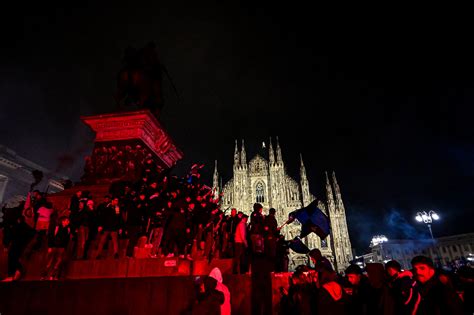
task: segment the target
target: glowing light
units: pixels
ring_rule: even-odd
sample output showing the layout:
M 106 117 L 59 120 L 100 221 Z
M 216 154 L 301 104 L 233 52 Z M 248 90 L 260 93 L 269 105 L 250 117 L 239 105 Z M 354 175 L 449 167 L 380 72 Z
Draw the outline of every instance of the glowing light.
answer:
M 371 243 L 371 245 L 372 247 L 385 242 L 388 242 L 388 238 L 384 235 L 376 235 L 372 238 Z
M 419 222 L 423 222 L 427 224 L 431 224 L 435 219 L 435 221 L 440 219 L 440 217 L 435 211 L 431 210 L 427 212 L 426 211 L 418 212 L 416 215 L 415 219 Z

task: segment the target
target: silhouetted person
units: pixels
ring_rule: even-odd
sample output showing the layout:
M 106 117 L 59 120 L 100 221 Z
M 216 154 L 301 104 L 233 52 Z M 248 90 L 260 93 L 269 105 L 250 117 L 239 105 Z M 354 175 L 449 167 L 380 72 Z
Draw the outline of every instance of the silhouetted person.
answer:
M 463 309 L 461 300 L 454 290 L 441 283 L 437 276 L 432 260 L 430 258 L 423 256 L 416 256 L 411 261 L 416 279 L 419 285 L 419 289 L 421 296 L 421 300 L 417 314 L 421 315 L 434 314 L 445 315 L 443 314 L 459 315 L 463 314 Z
M 289 260 L 289 242 L 285 240 L 285 236 L 281 234 L 279 234 L 277 240 L 276 249 L 275 270 L 277 272 L 288 272 Z
M 235 233 L 237 226 L 240 221 L 240 219 L 237 215 L 237 210 L 234 208 L 231 209 L 231 215 L 226 218 L 225 231 L 226 235 L 224 241 L 224 245 L 223 249 L 226 253 L 228 257 L 233 257 L 235 243 L 234 242 Z
M 123 220 L 122 213 L 119 204 L 119 198 L 115 197 L 102 211 L 101 216 L 99 222 L 98 232 L 100 233 L 100 239 L 98 247 L 98 254 L 97 259 L 101 259 L 101 254 L 106 241 L 107 241 L 109 236 L 111 237 L 113 245 L 114 254 L 114 258 L 119 259 L 118 249 L 119 251 L 118 242 L 118 234 L 121 234 L 122 230 Z
M 350 310 L 349 314 L 353 314 L 357 315 L 362 314 L 364 315 L 369 314 L 373 314 L 369 311 L 372 309 L 371 300 L 371 292 L 367 277 L 363 275 L 360 267 L 356 265 L 350 265 L 345 271 L 347 286 L 343 288 L 348 296 L 348 309 Z
M 68 245 L 71 235 L 71 231 L 69 225 L 69 218 L 65 217 L 61 217 L 57 225 L 53 228 L 51 232 L 48 236 L 48 246 L 47 263 L 44 270 L 42 274 L 42 280 L 46 279 L 57 280 L 60 273 L 60 269 L 65 258 L 66 253 L 66 249 Z
M 245 215 L 243 215 L 240 222 L 237 226 L 234 237 L 234 244 L 233 267 L 233 274 L 240 274 L 243 263 L 246 248 L 248 247 L 247 236 L 247 221 L 248 217 Z
M 315 248 L 316 249 L 312 249 L 309 253 L 310 258 L 313 264 L 316 271 L 318 271 L 318 272 L 324 268 L 329 269 L 333 269 L 333 268 L 330 262 L 327 258 L 322 255 L 319 249 Z
M 322 266 L 319 272 L 319 278 L 320 288 L 318 292 L 317 299 L 316 314 L 327 314 L 336 315 L 353 314 L 350 310 L 347 312 L 348 309 L 347 304 L 347 297 L 343 289 L 340 284 L 336 282 L 337 276 L 335 272 L 332 268 L 328 268 L 328 266 Z
M 230 315 L 231 313 L 231 296 L 230 292 L 228 288 L 223 282 L 222 274 L 219 268 L 216 267 L 211 270 L 209 277 L 211 277 L 217 280 L 216 290 L 221 292 L 224 294 L 224 298 L 225 298 L 224 302 L 221 306 L 221 315 Z
M 224 294 L 216 289 L 218 281 L 212 277 L 207 276 L 204 280 L 203 287 L 204 285 L 204 292 L 202 293 L 202 297 L 200 297 L 200 301 L 194 308 L 192 312 L 193 315 L 221 315 L 221 306 L 225 300 Z
M 71 196 L 69 206 L 69 210 L 71 211 L 71 215 L 72 214 L 76 213 L 79 209 L 79 203 L 82 197 L 82 191 L 80 190 L 78 190 L 75 194 Z
M 126 255 L 133 258 L 134 248 L 139 238 L 145 231 L 146 226 L 145 220 L 148 214 L 148 209 L 149 205 L 146 197 L 145 192 L 140 192 L 138 199 L 134 203 L 132 200 L 126 208 L 125 219 L 125 223 L 127 232 L 129 239 Z
M 25 223 L 25 218 L 22 216 L 17 219 L 17 221 L 11 228 L 8 238 L 4 237 L 4 245 L 8 250 L 8 276 L 6 281 L 18 280 L 21 276 L 23 271 L 22 265 L 20 259 L 26 247 L 31 240 L 35 236 L 35 231 L 29 225 Z
M 273 272 L 274 271 L 276 254 L 278 225 L 275 216 L 276 211 L 274 208 L 270 208 L 269 213 L 264 219 L 264 250 L 266 258 L 271 262 L 269 266 Z
M 410 315 L 415 313 L 417 306 L 420 301 L 421 297 L 416 286 L 416 282 L 413 278 L 411 272 L 402 272 L 400 264 L 396 260 L 391 260 L 385 264 L 385 269 L 387 276 L 386 284 L 383 290 L 382 299 L 383 315 Z

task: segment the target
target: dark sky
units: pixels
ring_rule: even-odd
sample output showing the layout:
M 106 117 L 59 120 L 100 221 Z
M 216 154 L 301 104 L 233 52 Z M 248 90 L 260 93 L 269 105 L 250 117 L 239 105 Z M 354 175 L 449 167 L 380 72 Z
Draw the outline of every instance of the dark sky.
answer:
M 352 241 L 361 250 L 366 248 L 373 233 L 384 233 L 390 238 L 427 236 L 426 226 L 417 225 L 413 217 L 418 210 L 436 209 L 443 219 L 433 227 L 435 235 L 473 232 L 474 146 L 473 142 L 474 62 L 469 26 L 443 12 L 428 20 L 425 14 L 394 13 L 390 10 L 379 10 L 378 14 L 341 11 L 292 5 L 259 7 L 231 4 L 215 6 L 154 3 L 148 6 L 130 2 L 126 5 L 114 3 L 64 7 L 65 3 L 48 7 L 44 3 L 3 8 L 0 23 L 2 39 L 0 54 L 0 143 L 9 146 L 25 157 L 77 179 L 81 175 L 83 158 L 92 148 L 93 134 L 79 121 L 79 116 L 114 111 L 115 76 L 120 67 L 123 50 L 130 45 L 140 48 L 150 41 L 157 42 L 162 62 L 168 70 L 181 97 L 179 103 L 167 80 L 164 84 L 166 106 L 160 119 L 186 155 L 180 167 L 184 169 L 194 161 L 208 164 L 204 174 L 210 183 L 214 160 L 218 159 L 224 182 L 230 178 L 234 140 L 244 138 L 249 152 L 258 151 L 261 141 L 278 135 L 289 173 L 298 178 L 298 153 L 303 153 L 312 192 L 317 196 L 323 196 L 325 170 L 336 170 L 346 206 Z

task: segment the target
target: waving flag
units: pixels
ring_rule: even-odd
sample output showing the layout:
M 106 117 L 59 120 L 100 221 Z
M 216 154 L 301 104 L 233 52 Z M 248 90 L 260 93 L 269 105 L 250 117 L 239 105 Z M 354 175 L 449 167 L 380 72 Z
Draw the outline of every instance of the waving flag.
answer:
M 289 248 L 293 250 L 295 252 L 301 254 L 308 254 L 310 250 L 309 249 L 301 240 L 300 238 L 296 237 L 293 240 L 289 241 Z
M 302 226 L 300 236 L 301 238 L 305 237 L 312 232 L 316 233 L 321 239 L 325 239 L 329 235 L 330 231 L 330 225 L 329 218 L 324 214 L 322 210 L 317 207 L 317 200 L 315 200 L 307 206 L 298 210 L 293 211 L 289 215 L 290 220 L 296 219 L 300 222 Z

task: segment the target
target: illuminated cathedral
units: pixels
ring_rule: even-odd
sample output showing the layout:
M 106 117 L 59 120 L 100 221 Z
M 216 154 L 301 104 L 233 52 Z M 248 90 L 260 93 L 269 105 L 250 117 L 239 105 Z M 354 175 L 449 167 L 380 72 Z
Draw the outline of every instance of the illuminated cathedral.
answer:
M 233 168 L 233 177 L 222 188 L 219 184 L 219 175 L 216 162 L 213 179 L 213 190 L 218 194 L 223 193 L 221 204 L 222 210 L 234 208 L 249 215 L 255 202 L 261 203 L 264 208 L 264 213 L 268 213 L 268 208 L 276 208 L 276 220 L 281 227 L 287 220 L 289 213 L 307 205 L 316 199 L 310 191 L 302 156 L 300 155 L 300 177 L 298 181 L 289 176 L 286 171 L 279 142 L 277 138 L 275 151 L 271 139 L 267 149 L 264 142 L 262 146 L 262 153 L 256 155 L 248 162 L 243 139 L 240 151 L 236 139 L 235 146 Z M 331 226 L 331 233 L 325 240 L 321 240 L 314 232 L 302 240 L 310 249 L 319 248 L 324 256 L 330 259 L 340 272 L 344 270 L 352 259 L 352 253 L 348 230 L 345 209 L 334 171 L 330 180 L 326 172 L 326 200 L 317 200 L 319 208 L 330 218 Z M 296 221 L 283 227 L 282 232 L 287 240 L 292 239 L 300 234 L 301 225 Z M 291 251 L 290 256 L 290 268 L 307 263 L 307 255 L 302 255 Z

